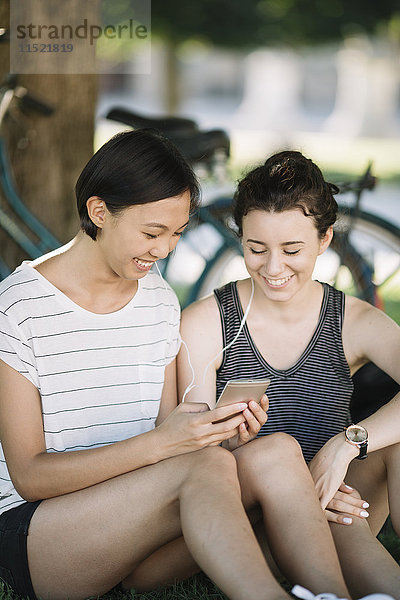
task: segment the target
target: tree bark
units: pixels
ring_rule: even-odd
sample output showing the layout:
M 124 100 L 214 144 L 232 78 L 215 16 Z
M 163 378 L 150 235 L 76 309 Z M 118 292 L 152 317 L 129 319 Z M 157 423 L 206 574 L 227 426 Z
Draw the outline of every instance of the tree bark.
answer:
M 176 44 L 171 40 L 166 39 L 163 44 L 165 67 L 164 76 L 164 105 L 166 114 L 171 115 L 176 115 L 178 112 L 181 99 L 181 87 L 178 61 L 176 53 Z
M 97 75 L 48 75 L 36 74 L 34 75 L 19 75 L 18 80 L 19 85 L 26 87 L 31 93 L 53 106 L 55 111 L 49 118 L 33 112 L 25 114 L 16 111 L 13 115 L 17 120 L 9 118 L 3 128 L 13 172 L 19 194 L 28 208 L 40 219 L 61 242 L 65 242 L 75 234 L 79 227 L 74 196 L 74 188 L 77 177 L 85 164 L 93 153 L 94 118 L 97 93 Z M 12 269 L 28 256 L 15 245 L 5 233 L 0 231 L 0 256 Z M 0 76 L 2 80 L 9 71 L 9 43 L 1 43 L 0 48 Z M 0 26 L 9 26 L 9 0 L 2 0 L 0 11 Z M 70 5 L 79 4 L 81 0 L 70 0 Z

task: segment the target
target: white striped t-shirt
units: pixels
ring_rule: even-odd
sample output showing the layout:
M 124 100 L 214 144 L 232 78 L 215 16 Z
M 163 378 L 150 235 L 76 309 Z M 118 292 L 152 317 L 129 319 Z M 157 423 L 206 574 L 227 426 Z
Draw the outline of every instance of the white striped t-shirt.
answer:
M 106 314 L 95 314 L 80 307 L 54 286 L 26 261 L 0 284 L 0 359 L 18 371 L 38 388 L 41 398 L 46 447 L 48 452 L 60 452 L 98 447 L 131 437 L 153 428 L 158 413 L 166 366 L 177 354 L 180 343 L 179 327 L 180 309 L 176 295 L 158 274 L 151 272 L 138 281 L 138 289 L 132 300 L 120 310 Z M 10 480 L 2 449 L 0 445 L 0 513 L 22 502 Z

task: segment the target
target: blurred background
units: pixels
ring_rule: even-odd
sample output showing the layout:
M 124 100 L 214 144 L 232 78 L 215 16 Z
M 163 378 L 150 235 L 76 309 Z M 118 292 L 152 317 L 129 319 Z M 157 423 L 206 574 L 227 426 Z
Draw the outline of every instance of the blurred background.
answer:
M 359 177 L 370 161 L 379 180 L 375 190 L 365 194 L 362 206 L 400 224 L 399 198 L 400 182 L 400 8 L 397 0 L 216 0 L 188 0 L 184 2 L 153 0 L 151 4 L 151 70 L 143 75 L 131 66 L 141 61 L 139 48 L 116 41 L 112 51 L 105 55 L 99 43 L 98 53 L 103 65 L 98 74 L 27 74 L 19 76 L 18 83 L 55 107 L 55 113 L 47 118 L 34 113 L 14 114 L 4 123 L 3 130 L 19 192 L 24 201 L 63 243 L 71 238 L 78 228 L 73 190 L 77 176 L 93 151 L 115 132 L 127 127 L 105 118 L 107 111 L 114 106 L 124 107 L 149 116 L 178 115 L 194 119 L 201 128 L 225 128 L 231 139 L 230 173 L 232 182 L 245 170 L 275 151 L 289 147 L 300 150 L 315 160 L 333 182 Z M 133 6 L 132 0 L 89 0 L 85 5 L 85 17 L 115 19 Z M 0 252 L 8 264 L 17 265 L 26 256 L 5 233 L 0 232 Z M 9 42 L 0 43 L 0 74 L 3 78 L 9 70 Z M 0 0 L 0 28 L 9 29 L 10 0 Z M 51 2 L 40 2 L 41 22 L 46 22 Z M 79 0 L 68 0 L 71 12 L 83 10 Z

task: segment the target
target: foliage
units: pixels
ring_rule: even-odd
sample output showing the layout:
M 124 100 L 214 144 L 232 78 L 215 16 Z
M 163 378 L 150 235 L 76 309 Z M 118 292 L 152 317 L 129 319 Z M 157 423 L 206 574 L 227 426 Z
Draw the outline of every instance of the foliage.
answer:
M 178 0 L 152 0 L 152 29 L 154 33 L 177 43 L 189 38 L 202 38 L 220 46 L 235 47 L 256 47 L 279 43 L 290 44 L 317 43 L 339 39 L 348 33 L 354 31 L 372 33 L 388 25 L 390 21 L 397 22 L 399 16 L 394 0 L 335 0 L 195 0 L 182 2 Z

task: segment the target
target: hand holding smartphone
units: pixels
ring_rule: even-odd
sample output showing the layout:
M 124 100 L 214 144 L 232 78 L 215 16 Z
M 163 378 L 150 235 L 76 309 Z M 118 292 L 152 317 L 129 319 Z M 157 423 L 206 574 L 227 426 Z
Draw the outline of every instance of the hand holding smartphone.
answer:
M 262 379 L 260 380 L 231 380 L 227 382 L 216 404 L 215 408 L 239 402 L 248 402 L 252 399 L 259 404 L 270 383 L 270 379 Z
M 259 404 L 261 403 L 261 399 L 265 393 L 270 383 L 270 379 L 263 379 L 261 380 L 231 380 L 227 382 L 216 404 L 215 408 L 217 408 L 240 402 L 249 403 L 252 399 Z M 217 422 L 222 422 L 220 421 L 214 421 Z M 228 419 L 223 419 L 223 421 Z

